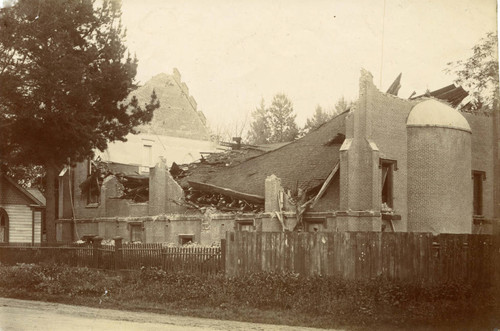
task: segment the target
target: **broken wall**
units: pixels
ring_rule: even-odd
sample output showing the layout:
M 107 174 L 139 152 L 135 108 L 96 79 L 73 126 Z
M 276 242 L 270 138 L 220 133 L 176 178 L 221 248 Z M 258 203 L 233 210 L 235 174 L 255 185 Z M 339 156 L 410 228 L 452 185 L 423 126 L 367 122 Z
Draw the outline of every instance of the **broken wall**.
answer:
M 202 215 L 165 214 L 154 216 L 132 217 L 115 217 L 71 220 L 67 219 L 60 219 L 55 222 L 58 230 L 58 241 L 75 241 L 86 236 L 100 236 L 107 240 L 118 236 L 123 238 L 125 242 L 130 242 L 134 238 L 140 238 L 140 242 L 158 242 L 179 245 L 181 237 L 192 236 L 194 242 L 206 246 L 220 243 L 220 239 L 224 239 L 227 231 L 285 232 L 279 220 L 270 213 L 252 214 L 237 214 L 210 212 Z M 304 222 L 321 223 L 321 227 L 318 227 L 318 231 L 336 231 L 340 229 L 336 212 L 315 212 L 304 214 Z M 295 223 L 296 215 L 292 212 L 283 212 L 284 224 Z M 306 227 L 303 231 L 313 231 L 313 227 Z
M 394 212 L 401 216 L 401 220 L 392 221 L 396 231 L 407 231 L 408 209 L 407 203 L 408 197 L 407 170 L 407 140 L 406 121 L 409 114 L 413 107 L 417 102 L 408 101 L 391 95 L 380 92 L 373 84 L 369 84 L 372 91 L 370 106 L 372 113 L 372 138 L 379 148 L 380 154 L 380 158 L 397 161 L 397 168 L 393 172 L 393 196 Z M 378 170 L 379 176 L 381 176 L 381 169 Z
M 172 177 L 167 168 L 165 159 L 161 158 L 159 162 L 155 167 L 150 169 L 149 192 L 149 209 L 146 215 L 156 215 L 166 213 L 176 213 L 185 212 L 186 208 L 181 205 L 184 197 L 184 191 L 176 181 Z

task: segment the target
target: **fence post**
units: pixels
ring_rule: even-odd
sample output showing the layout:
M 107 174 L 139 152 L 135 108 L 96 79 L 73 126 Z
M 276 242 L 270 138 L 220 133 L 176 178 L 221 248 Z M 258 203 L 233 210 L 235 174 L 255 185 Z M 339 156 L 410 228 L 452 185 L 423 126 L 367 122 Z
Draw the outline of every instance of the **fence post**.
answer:
M 98 236 L 97 236 L 92 239 L 93 249 L 93 267 L 97 269 L 99 268 L 99 257 L 101 252 L 99 250 L 101 247 L 102 242 L 103 238 Z
M 221 243 L 220 247 L 221 253 L 221 265 L 223 273 L 226 274 L 226 239 L 221 239 Z
M 115 270 L 118 270 L 122 268 L 123 252 L 121 249 L 122 249 L 122 242 L 123 238 L 118 236 L 118 237 L 113 238 L 115 243 L 114 254 L 115 266 Z

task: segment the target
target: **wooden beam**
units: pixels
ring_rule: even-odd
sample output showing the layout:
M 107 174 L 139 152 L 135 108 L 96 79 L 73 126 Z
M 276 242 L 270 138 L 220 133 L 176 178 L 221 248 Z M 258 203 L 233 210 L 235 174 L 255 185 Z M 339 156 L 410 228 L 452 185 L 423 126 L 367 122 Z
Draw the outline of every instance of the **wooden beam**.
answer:
M 317 202 L 324 194 L 326 190 L 330 184 L 336 172 L 338 171 L 340 162 L 341 161 L 337 162 L 335 166 L 323 184 L 321 188 L 311 204 L 311 208 L 315 207 L 314 206 Z
M 265 198 L 261 196 L 244 193 L 236 191 L 226 188 L 219 187 L 214 185 L 203 183 L 192 181 L 188 181 L 189 185 L 194 189 L 204 191 L 215 193 L 218 193 L 234 197 L 240 199 L 247 200 L 247 201 L 259 204 L 264 204 Z

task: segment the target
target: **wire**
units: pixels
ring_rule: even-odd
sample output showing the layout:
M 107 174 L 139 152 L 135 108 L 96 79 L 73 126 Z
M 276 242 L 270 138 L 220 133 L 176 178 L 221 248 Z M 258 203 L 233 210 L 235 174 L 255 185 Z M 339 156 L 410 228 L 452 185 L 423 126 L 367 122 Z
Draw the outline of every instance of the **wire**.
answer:
M 381 50 L 381 55 L 380 74 L 380 81 L 379 88 L 382 88 L 383 62 L 384 50 L 384 46 L 385 28 L 385 24 L 386 6 L 386 0 L 384 0 L 383 15 L 382 37 Z

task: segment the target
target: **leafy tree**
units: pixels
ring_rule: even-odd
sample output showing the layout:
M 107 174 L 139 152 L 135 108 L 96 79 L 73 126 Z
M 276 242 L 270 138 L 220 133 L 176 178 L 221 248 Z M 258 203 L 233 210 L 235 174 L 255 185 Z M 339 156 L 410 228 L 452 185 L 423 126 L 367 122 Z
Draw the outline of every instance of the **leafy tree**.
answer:
M 44 182 L 45 175 L 45 171 L 43 166 L 37 165 L 29 165 L 18 164 L 14 165 L 9 165 L 5 167 L 4 171 L 8 176 L 12 178 L 19 184 L 24 187 L 29 188 L 36 188 L 43 192 L 44 192 L 45 188 L 45 180 Z
M 129 56 L 123 42 L 125 37 L 121 23 L 121 3 L 117 0 L 94 1 L 90 0 L 19 0 L 10 7 L 0 9 L 0 122 L 0 141 L 3 161 L 10 164 L 43 165 L 46 172 L 46 220 L 48 241 L 55 241 L 55 191 L 56 175 L 61 166 L 69 160 L 80 161 L 92 156 L 94 149 L 105 150 L 109 141 L 121 140 L 138 125 L 150 121 L 153 112 L 159 105 L 153 92 L 150 103 L 141 108 L 135 96 L 128 102 L 124 101 L 135 86 L 134 81 L 138 60 Z
M 248 141 L 252 144 L 263 144 L 268 143 L 268 140 L 271 134 L 271 132 L 268 121 L 268 115 L 264 100 L 262 97 L 261 101 L 260 106 L 255 109 L 251 114 L 253 119 L 252 123 L 250 125 L 250 129 L 248 133 Z
M 499 96 L 499 78 L 498 55 L 498 37 L 496 33 L 490 32 L 476 45 L 472 49 L 474 54 L 467 59 L 448 63 L 445 72 L 456 74 L 457 78 L 455 82 L 461 85 L 467 90 L 474 99 L 471 110 L 490 110 L 498 106 Z

